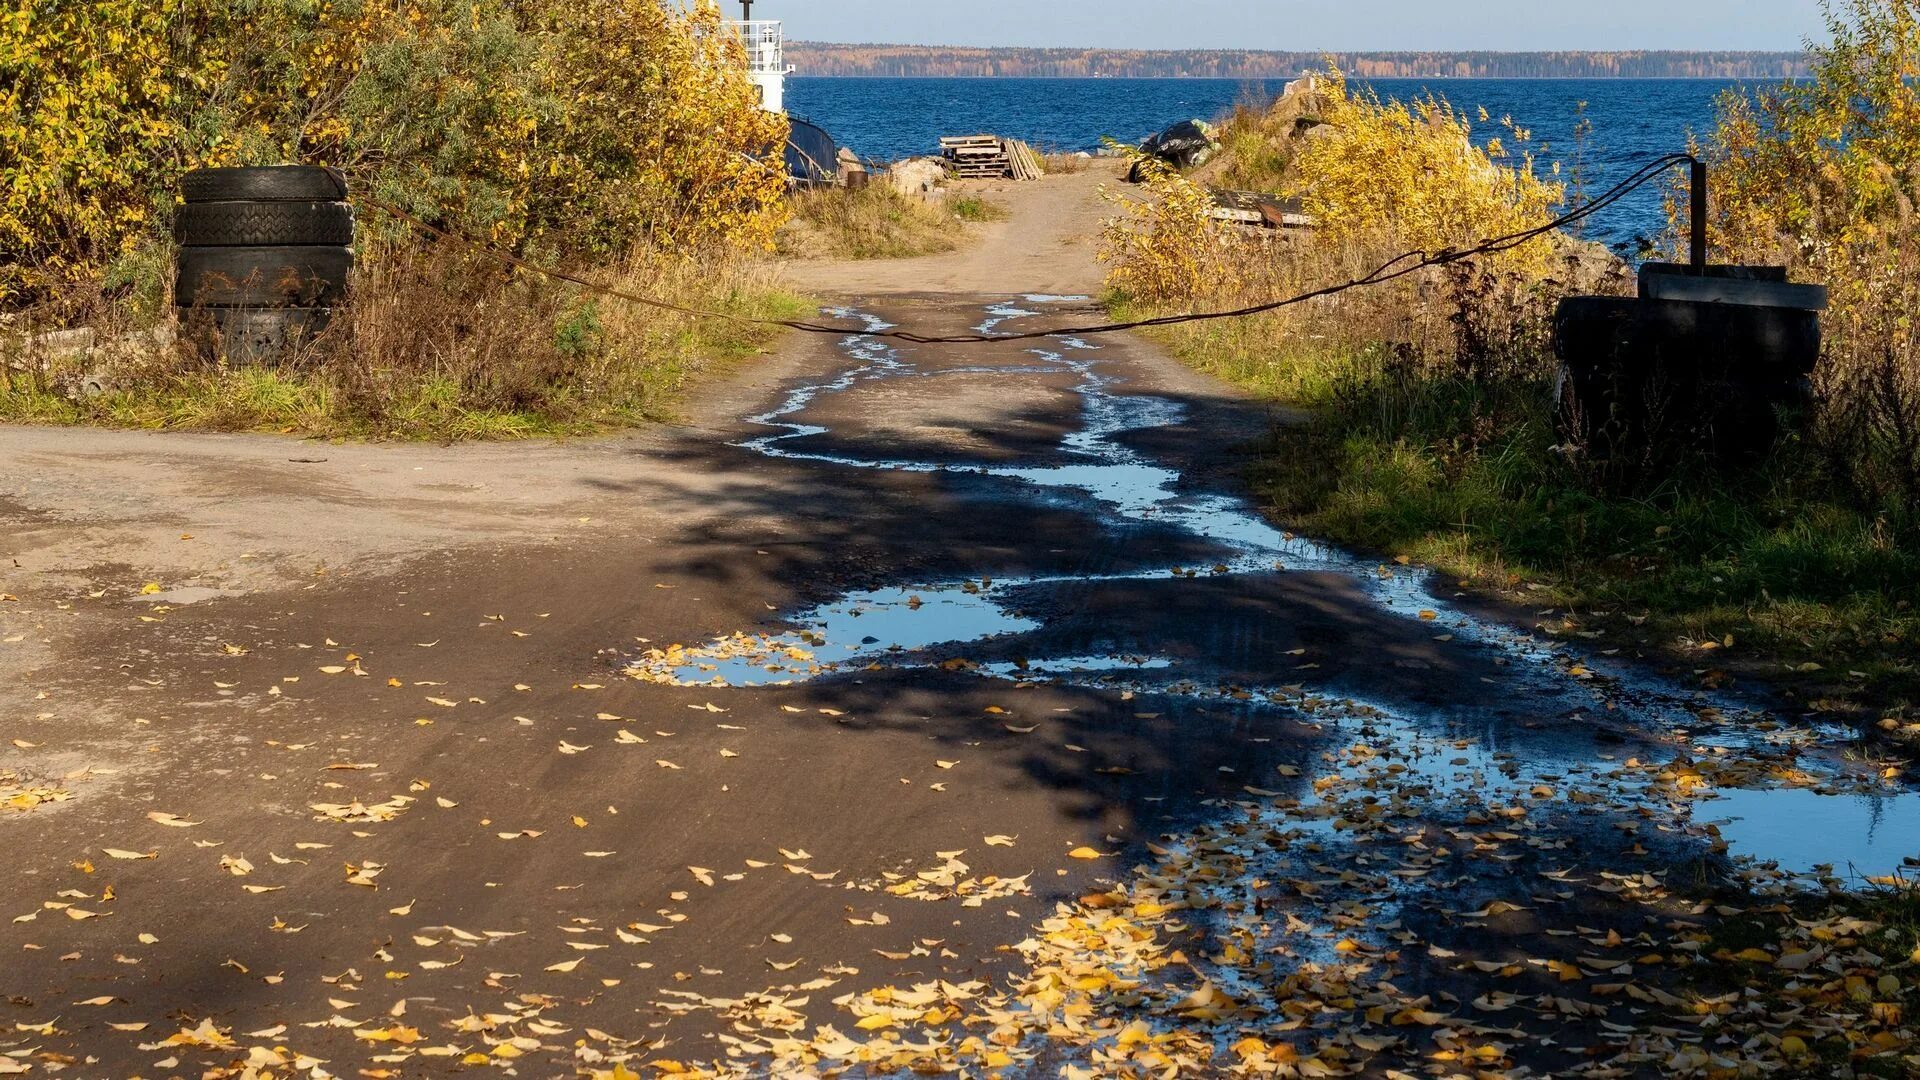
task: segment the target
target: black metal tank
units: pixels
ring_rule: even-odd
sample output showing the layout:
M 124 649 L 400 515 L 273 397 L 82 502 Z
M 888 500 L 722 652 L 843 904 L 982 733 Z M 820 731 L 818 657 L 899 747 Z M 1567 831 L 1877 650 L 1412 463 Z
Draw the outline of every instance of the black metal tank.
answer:
M 1643 272 L 1641 298 L 1573 297 L 1561 302 L 1554 321 L 1554 347 L 1561 366 L 1556 401 L 1561 433 L 1588 458 L 1612 464 L 1625 475 L 1672 464 L 1678 454 L 1701 453 L 1730 462 L 1764 455 L 1781 433 L 1781 412 L 1805 404 L 1821 348 L 1820 310 L 1826 302 L 1823 288 L 1789 285 L 1775 268 L 1707 268 L 1722 273 L 1718 280 L 1656 265 Z

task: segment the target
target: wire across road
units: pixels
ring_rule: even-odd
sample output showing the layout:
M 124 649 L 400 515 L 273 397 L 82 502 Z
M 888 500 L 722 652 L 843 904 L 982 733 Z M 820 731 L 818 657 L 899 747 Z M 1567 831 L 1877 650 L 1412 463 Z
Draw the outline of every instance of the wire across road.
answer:
M 739 324 L 780 327 L 806 333 L 893 340 L 922 345 L 975 344 L 1103 335 L 1139 329 L 1250 317 L 1358 289 L 1380 285 L 1427 269 L 1460 263 L 1511 250 L 1594 216 L 1674 167 L 1696 162 L 1690 154 L 1671 154 L 1649 161 L 1625 180 L 1573 210 L 1539 226 L 1482 241 L 1470 247 L 1407 251 L 1387 261 L 1366 275 L 1283 298 L 1234 309 L 1170 314 L 1151 318 L 999 334 L 926 335 L 903 329 L 873 329 L 800 320 L 759 318 L 685 306 L 595 282 L 584 276 L 543 266 L 428 223 L 408 211 L 374 198 L 362 196 L 359 201 L 390 215 L 420 233 L 462 247 L 513 268 L 575 285 L 601 296 L 692 317 L 727 321 Z

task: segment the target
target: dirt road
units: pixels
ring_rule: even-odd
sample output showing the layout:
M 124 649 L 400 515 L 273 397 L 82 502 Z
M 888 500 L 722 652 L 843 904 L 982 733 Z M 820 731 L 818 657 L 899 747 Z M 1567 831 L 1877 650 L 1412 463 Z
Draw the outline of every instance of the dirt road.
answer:
M 57 430 L 0 430 L 0 839 L 13 872 L 0 885 L 0 1074 L 410 1076 L 489 1068 L 527 1077 L 685 1069 L 804 1075 L 838 1068 L 1055 1075 L 1063 1068 L 1381 1074 L 1447 1062 L 1605 1075 L 1666 1069 L 1717 1039 L 1657 997 L 1610 999 L 1590 989 L 1602 977 L 1657 986 L 1669 967 L 1648 962 L 1729 870 L 1673 763 L 1726 788 L 1787 763 L 1912 816 L 1911 806 L 1814 740 L 1752 736 L 1734 703 L 1677 692 L 1630 668 L 1472 614 L 1419 574 L 1290 537 L 1235 494 L 1241 447 L 1275 418 L 1136 339 L 1067 337 L 1035 345 L 909 350 L 857 338 L 793 338 L 767 363 L 696 396 L 685 426 L 568 445 L 433 448 Z M 1015 214 L 972 250 L 945 259 L 796 269 L 848 325 L 956 331 L 1092 319 L 1095 175 L 1004 193 Z M 1886 859 L 1909 833 L 1855 842 L 1833 818 L 1798 835 L 1813 851 Z M 1752 852 L 1806 862 L 1786 827 Z

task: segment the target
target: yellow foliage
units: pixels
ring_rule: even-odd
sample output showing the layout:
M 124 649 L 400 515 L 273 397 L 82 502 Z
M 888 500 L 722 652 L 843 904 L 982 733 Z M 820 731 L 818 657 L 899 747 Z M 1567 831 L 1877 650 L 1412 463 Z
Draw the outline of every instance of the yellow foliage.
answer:
M 1165 164 L 1149 159 L 1141 161 L 1141 174 L 1148 198 L 1139 201 L 1111 191 L 1104 196 L 1121 210 L 1117 216 L 1104 223 L 1099 258 L 1110 266 L 1108 284 L 1130 298 L 1150 303 L 1188 302 L 1202 295 L 1229 293 L 1240 286 L 1231 255 L 1237 246 L 1227 229 L 1210 216 L 1215 204 L 1208 193 Z
M 1474 143 L 1471 122 L 1444 99 L 1431 96 L 1407 104 L 1351 92 L 1337 71 L 1322 84 L 1324 128 L 1306 141 L 1293 162 L 1296 192 L 1317 224 L 1316 241 L 1336 246 L 1377 243 L 1404 250 L 1436 252 L 1534 228 L 1551 221 L 1564 200 L 1564 188 L 1534 175 L 1531 153 L 1522 153 L 1514 165 L 1494 160 L 1504 154 L 1500 139 L 1483 148 Z M 1543 269 L 1552 251 L 1549 244 L 1539 241 L 1487 260 L 1498 269 L 1529 271 Z M 1530 140 L 1526 131 L 1507 123 L 1509 138 L 1523 146 Z
M 1214 169 L 1228 181 L 1266 182 L 1300 198 L 1318 225 L 1290 250 L 1277 252 L 1212 219 L 1213 200 L 1205 190 L 1168 167 L 1149 160 L 1144 169 L 1149 198 L 1141 203 L 1118 198 L 1122 213 L 1107 224 L 1102 251 L 1112 285 L 1128 297 L 1154 304 L 1233 297 L 1257 281 L 1272 285 L 1285 275 L 1261 266 L 1281 259 L 1300 264 L 1370 268 L 1401 252 L 1455 249 L 1541 226 L 1553 220 L 1564 201 L 1564 188 L 1534 175 L 1528 132 L 1505 122 L 1506 140 L 1523 149 L 1511 164 L 1501 140 L 1476 146 L 1470 122 L 1442 98 L 1428 97 L 1407 105 L 1351 92 L 1337 71 L 1316 86 L 1318 125 L 1308 137 L 1299 136 L 1302 100 L 1289 98 L 1265 113 L 1242 109 L 1226 127 L 1226 155 Z M 1554 258 L 1554 246 L 1542 240 L 1481 260 L 1482 269 L 1505 280 L 1538 276 Z M 1320 280 L 1292 283 L 1308 289 L 1332 282 Z
M 758 108 L 744 48 L 712 0 L 597 0 L 321 0 L 241 5 L 218 0 L 0 0 L 0 88 L 0 250 L 0 304 L 88 274 L 136 244 L 162 235 L 180 172 L 203 165 L 301 162 L 341 166 L 357 186 L 419 214 L 511 247 L 623 254 L 637 244 L 660 250 L 767 247 L 784 217 L 784 176 L 773 151 L 786 141 L 785 118 Z
M 170 163 L 179 131 L 177 104 L 181 88 L 172 76 L 168 32 L 180 0 L 9 0 L 0 13 L 0 254 L 0 300 L 35 281 L 64 279 L 79 266 L 113 259 L 147 228 L 154 214 L 153 186 Z
M 1782 261 L 1819 269 L 1846 247 L 1882 241 L 1909 214 L 1920 187 L 1920 90 L 1920 18 L 1910 0 L 1846 0 L 1838 5 L 1824 4 L 1833 41 L 1814 50 L 1813 79 L 1766 88 L 1752 95 L 1735 91 L 1722 96 L 1716 131 L 1693 149 L 1710 164 L 1710 241 L 1718 256 L 1737 261 Z M 1681 208 L 1677 199 L 1672 206 L 1677 227 Z
M 568 163 L 587 164 L 607 145 L 617 145 L 617 169 L 577 167 L 573 197 L 560 196 L 559 213 L 576 212 L 578 203 L 600 207 L 608 222 L 646 235 L 656 246 L 677 249 L 716 243 L 770 250 L 775 232 L 786 219 L 786 174 L 777 152 L 766 162 L 767 151 L 784 146 L 789 132 L 785 117 L 759 108 L 757 90 L 746 76 L 748 58 L 742 42 L 726 23 L 715 0 L 699 0 L 685 12 L 656 0 L 609 0 L 594 5 L 562 2 L 556 2 L 550 30 L 562 44 L 556 51 L 555 89 L 571 101 L 561 125 Z
M 1920 269 L 1920 87 L 1920 11 L 1911 0 L 1838 0 L 1824 4 L 1831 40 L 1813 49 L 1813 79 L 1722 97 L 1716 130 L 1693 151 L 1709 164 L 1709 241 L 1716 261 L 1785 264 L 1796 280 L 1823 282 L 1831 289 L 1832 308 L 1824 319 L 1826 353 L 1814 381 L 1821 397 L 1818 434 L 1863 494 L 1920 507 Z M 1676 248 L 1687 210 L 1678 190 L 1669 205 Z

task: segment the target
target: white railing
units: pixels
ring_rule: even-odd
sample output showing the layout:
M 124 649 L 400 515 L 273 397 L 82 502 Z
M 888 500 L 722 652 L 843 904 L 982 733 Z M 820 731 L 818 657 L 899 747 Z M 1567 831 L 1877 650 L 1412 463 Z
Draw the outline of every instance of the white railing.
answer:
M 732 24 L 738 31 L 749 53 L 751 70 L 757 73 L 786 74 L 790 72 L 784 63 L 783 24 L 778 21 L 756 21 L 747 22 L 736 21 Z
M 778 21 L 735 21 L 731 24 L 739 34 L 748 54 L 748 74 L 757 88 L 762 106 L 774 112 L 784 112 L 784 81 L 792 69 L 785 64 L 782 23 Z

